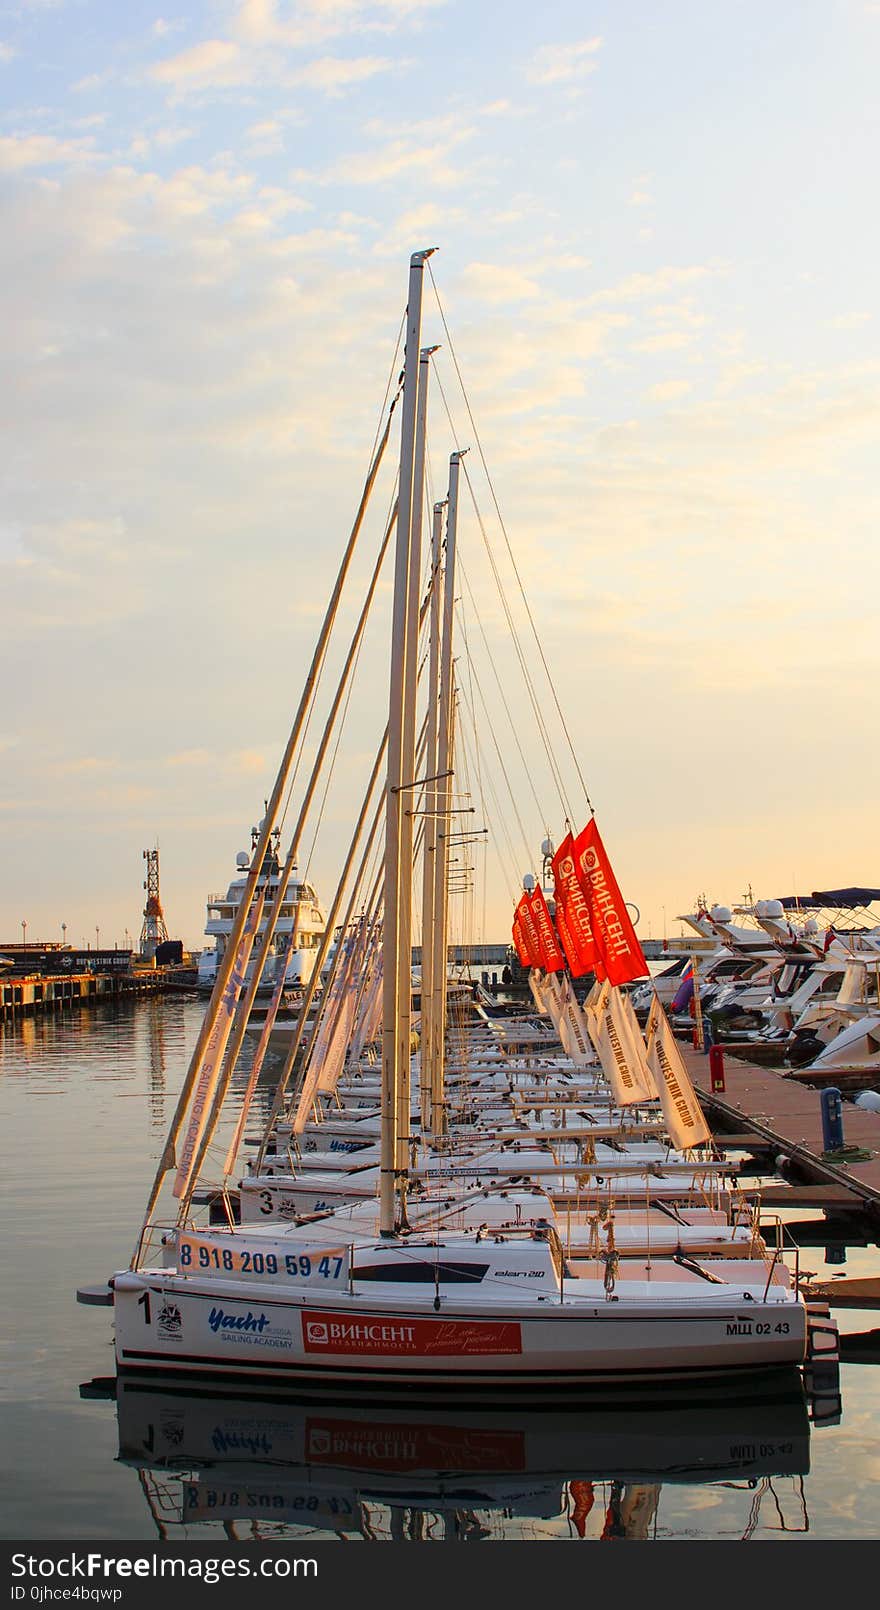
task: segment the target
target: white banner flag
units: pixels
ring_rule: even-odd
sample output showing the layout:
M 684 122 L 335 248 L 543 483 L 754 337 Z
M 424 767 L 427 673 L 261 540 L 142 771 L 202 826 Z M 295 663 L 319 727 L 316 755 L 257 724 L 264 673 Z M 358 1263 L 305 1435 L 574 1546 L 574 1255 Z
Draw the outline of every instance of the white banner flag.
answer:
M 556 999 L 560 1016 L 559 1031 L 564 1051 L 575 1066 L 584 1067 L 594 1065 L 595 1061 L 591 1048 L 587 1025 L 575 996 L 570 977 L 566 974 L 558 973 L 548 976 L 547 980 Z
M 642 1086 L 646 1100 L 657 1100 L 659 1093 L 653 1072 L 647 1062 L 646 1045 L 628 991 L 614 987 L 611 991 L 611 1003 L 619 1033 L 623 1036 L 632 1056 L 632 1065 L 638 1082 Z
M 655 1077 L 667 1131 L 674 1146 L 681 1151 L 711 1140 L 711 1135 L 677 1043 L 659 999 L 655 993 L 652 1003 L 647 1024 L 647 1061 Z
M 536 969 L 532 968 L 529 973 L 529 985 L 536 1008 L 541 1016 L 552 1016 L 548 997 L 545 988 L 546 980 L 540 975 Z
M 626 1034 L 622 1035 L 617 1023 L 611 998 L 614 994 L 606 980 L 595 1005 L 589 1008 L 586 1014 L 590 1034 L 614 1099 L 619 1107 L 634 1105 L 647 1099 L 644 1087 L 633 1065 L 635 1061 Z

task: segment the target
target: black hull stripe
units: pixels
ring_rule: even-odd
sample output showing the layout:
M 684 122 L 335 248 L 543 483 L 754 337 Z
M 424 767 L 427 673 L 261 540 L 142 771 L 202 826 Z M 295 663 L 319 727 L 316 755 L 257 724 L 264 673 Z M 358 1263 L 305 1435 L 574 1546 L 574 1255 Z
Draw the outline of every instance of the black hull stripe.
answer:
M 386 1370 L 360 1364 L 337 1365 L 326 1363 L 311 1365 L 304 1361 L 268 1364 L 260 1369 L 249 1369 L 237 1360 L 207 1360 L 201 1355 L 176 1354 L 173 1358 L 163 1353 L 124 1349 L 118 1368 L 145 1366 L 161 1370 L 189 1370 L 197 1373 L 262 1377 L 268 1374 L 291 1378 L 296 1375 L 318 1379 L 326 1377 L 368 1379 L 377 1382 L 403 1382 L 428 1383 L 435 1381 L 457 1385 L 495 1383 L 516 1390 L 523 1386 L 540 1386 L 552 1391 L 557 1383 L 571 1384 L 591 1380 L 646 1380 L 661 1377 L 687 1379 L 728 1376 L 766 1370 L 790 1371 L 797 1366 L 790 1360 L 773 1362 L 765 1359 L 739 1365 L 710 1365 L 696 1369 L 692 1365 L 643 1367 L 627 1370 L 605 1367 L 566 1370 L 554 1366 L 545 1372 L 509 1372 L 470 1369 L 465 1373 L 452 1370 L 407 1368 Z

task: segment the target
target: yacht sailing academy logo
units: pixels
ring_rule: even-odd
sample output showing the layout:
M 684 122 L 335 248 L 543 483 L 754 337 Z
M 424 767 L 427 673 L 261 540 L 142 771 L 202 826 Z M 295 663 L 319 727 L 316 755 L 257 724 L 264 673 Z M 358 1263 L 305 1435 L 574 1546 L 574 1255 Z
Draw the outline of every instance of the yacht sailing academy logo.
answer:
M 182 1317 L 180 1309 L 177 1304 L 166 1298 L 163 1302 L 157 1317 L 157 1335 L 170 1340 L 178 1340 L 182 1333 Z
M 304 1310 L 302 1314 L 302 1335 L 305 1352 L 388 1355 L 487 1355 L 520 1354 L 522 1350 L 520 1324 L 507 1322 L 479 1322 L 407 1318 L 401 1319 L 385 1316 L 354 1318 L 344 1313 Z
M 244 1313 L 232 1313 L 221 1307 L 214 1306 L 208 1316 L 208 1324 L 212 1333 L 224 1342 L 234 1342 L 239 1345 L 256 1346 L 274 1349 L 289 1350 L 292 1344 L 292 1335 L 290 1329 L 277 1327 L 264 1311 L 256 1313 L 250 1308 Z

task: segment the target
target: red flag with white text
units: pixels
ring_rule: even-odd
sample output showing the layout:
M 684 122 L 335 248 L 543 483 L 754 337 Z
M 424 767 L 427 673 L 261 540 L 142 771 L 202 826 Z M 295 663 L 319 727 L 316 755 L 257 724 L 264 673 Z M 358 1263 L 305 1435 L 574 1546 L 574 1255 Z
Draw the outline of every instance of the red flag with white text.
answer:
M 610 982 L 615 986 L 649 975 L 649 970 L 594 819 L 592 818 L 573 844 L 573 855 L 578 879 L 590 906 L 593 931 Z
M 519 918 L 515 914 L 512 927 L 513 944 L 520 964 L 523 968 L 529 968 L 530 962 L 523 936 Z
M 530 906 L 537 932 L 541 955 L 541 964 L 547 973 L 553 973 L 564 970 L 566 965 L 565 958 L 561 950 L 542 888 L 538 884 L 530 897 Z
M 601 981 L 605 975 L 595 941 L 589 901 L 580 884 L 573 852 L 572 835 L 568 832 L 552 859 L 557 910 L 561 934 L 573 977 L 579 977 L 592 970 Z M 570 937 L 574 954 L 570 955 L 565 936 L 566 932 Z
M 516 908 L 516 917 L 519 922 L 522 937 L 528 960 L 528 966 L 539 967 L 543 966 L 539 940 L 528 896 L 524 892 Z
M 575 942 L 567 921 L 564 905 L 557 898 L 554 920 L 561 947 L 566 959 L 569 973 L 573 977 L 581 976 L 585 970 L 581 967 Z

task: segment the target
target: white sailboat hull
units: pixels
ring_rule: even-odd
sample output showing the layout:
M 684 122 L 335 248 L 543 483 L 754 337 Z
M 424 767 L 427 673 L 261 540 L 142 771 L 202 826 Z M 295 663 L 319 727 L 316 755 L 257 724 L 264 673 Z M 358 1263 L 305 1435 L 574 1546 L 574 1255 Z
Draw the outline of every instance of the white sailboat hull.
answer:
M 279 1381 L 312 1381 L 474 1387 L 500 1385 L 563 1387 L 592 1380 L 700 1376 L 801 1363 L 805 1356 L 807 1328 L 805 1306 L 782 1289 L 765 1301 L 726 1289 L 690 1300 L 671 1283 L 668 1296 L 649 1282 L 631 1282 L 631 1290 L 607 1299 L 599 1282 L 571 1282 L 590 1288 L 574 1296 L 504 1302 L 442 1296 L 438 1311 L 430 1289 L 417 1296 L 351 1294 L 345 1290 L 291 1292 L 149 1271 L 123 1273 L 115 1278 L 116 1357 L 119 1369 L 154 1370 L 225 1377 L 243 1374 Z

